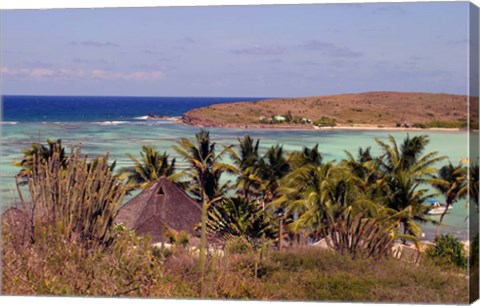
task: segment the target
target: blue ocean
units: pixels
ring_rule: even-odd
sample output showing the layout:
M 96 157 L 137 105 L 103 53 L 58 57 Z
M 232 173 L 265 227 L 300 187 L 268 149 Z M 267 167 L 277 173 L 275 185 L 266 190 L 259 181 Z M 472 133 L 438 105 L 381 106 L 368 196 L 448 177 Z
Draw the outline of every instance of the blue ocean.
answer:
M 83 96 L 79 97 L 45 96 L 2 96 L 0 182 L 0 212 L 18 201 L 14 178 L 19 169 L 11 164 L 22 157 L 21 149 L 27 148 L 34 142 L 46 143 L 46 139 L 61 139 L 66 147 L 81 144 L 83 152 L 91 156 L 110 153 L 111 159 L 117 161 L 117 168 L 133 165 L 127 154 L 139 155 L 142 145 L 151 145 L 177 158 L 179 168 L 187 166 L 171 147 L 181 137 L 193 138 L 200 128 L 177 123 L 171 120 L 145 120 L 148 114 L 173 117 L 181 116 L 185 112 L 192 109 L 219 103 L 229 103 L 241 101 L 256 101 L 262 98 L 188 97 L 97 97 Z M 392 134 L 399 142 L 408 135 L 406 131 L 368 130 L 280 130 L 209 128 L 212 139 L 220 145 L 236 144 L 238 138 L 247 134 L 254 138 L 260 138 L 260 148 L 264 153 L 271 145 L 282 144 L 285 150 L 297 150 L 306 146 L 310 147 L 318 143 L 324 159 L 340 161 L 346 157 L 345 151 L 351 152 L 355 155 L 359 148 L 371 147 L 373 154 L 379 153 L 379 148 L 374 139 L 388 140 L 388 136 Z M 430 142 L 427 149 L 448 157 L 455 164 L 468 156 L 469 137 L 467 131 L 408 131 L 409 135 L 428 134 Z M 468 208 L 465 200 L 455 203 L 451 213 L 446 215 L 442 231 L 452 233 L 462 239 L 467 239 L 468 231 Z M 435 227 L 427 224 L 422 226 L 426 234 L 426 239 L 432 239 Z
M 3 96 L 3 117 L 2 121 L 7 122 L 90 122 L 113 121 L 132 121 L 137 120 L 149 114 L 174 117 L 179 116 L 191 109 L 207 106 L 220 103 L 227 103 L 243 101 L 256 101 L 262 98 L 220 98 L 198 97 L 120 97 L 98 96 Z

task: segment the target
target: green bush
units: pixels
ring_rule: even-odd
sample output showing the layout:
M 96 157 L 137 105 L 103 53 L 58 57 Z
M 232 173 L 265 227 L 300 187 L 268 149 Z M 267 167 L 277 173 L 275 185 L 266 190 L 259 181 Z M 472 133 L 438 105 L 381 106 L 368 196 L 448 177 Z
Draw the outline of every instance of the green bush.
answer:
M 320 119 L 315 121 L 314 124 L 315 125 L 321 127 L 325 127 L 332 126 L 330 127 L 336 126 L 336 119 L 331 118 L 327 117 L 323 117 Z
M 456 238 L 451 235 L 447 234 L 448 235 L 442 235 L 435 237 L 434 242 L 434 246 L 429 247 L 426 251 L 426 255 L 436 263 L 441 264 L 452 265 L 464 268 L 467 264 L 467 259 L 464 248 L 463 244 Z
M 413 127 L 418 128 L 467 128 L 467 122 L 465 121 L 450 122 L 444 121 L 431 121 L 433 122 L 419 123 L 414 123 Z

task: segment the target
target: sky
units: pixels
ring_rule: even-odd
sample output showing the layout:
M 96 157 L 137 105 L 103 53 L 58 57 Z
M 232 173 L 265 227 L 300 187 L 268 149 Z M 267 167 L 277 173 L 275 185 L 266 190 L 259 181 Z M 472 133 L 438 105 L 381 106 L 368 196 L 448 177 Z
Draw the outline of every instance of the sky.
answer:
M 468 24 L 469 4 L 465 2 L 406 3 L 284 5 L 209 7 L 184 7 L 30 10 L 2 10 L 0 21 L 0 57 L 2 94 L 45 95 L 179 96 L 270 97 L 293 97 L 374 91 L 405 91 L 468 94 Z

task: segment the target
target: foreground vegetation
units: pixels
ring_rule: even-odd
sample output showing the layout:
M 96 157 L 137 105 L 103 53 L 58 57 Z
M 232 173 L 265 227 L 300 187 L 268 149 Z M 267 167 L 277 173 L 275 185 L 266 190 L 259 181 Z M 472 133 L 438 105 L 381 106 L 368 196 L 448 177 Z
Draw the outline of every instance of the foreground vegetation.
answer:
M 205 287 L 202 294 L 199 284 L 198 258 L 179 245 L 166 257 L 157 250 L 151 248 L 148 239 L 138 238 L 132 233 L 122 229 L 116 229 L 116 241 L 107 250 L 98 246 L 88 249 L 80 247 L 75 240 L 66 240 L 54 233 L 38 235 L 36 244 L 21 245 L 6 231 L 3 237 L 3 294 L 16 295 L 110 296 L 182 298 L 206 298 L 278 300 L 352 301 L 430 303 L 467 303 L 467 290 L 466 271 L 453 268 L 445 269 L 426 262 L 419 265 L 402 262 L 392 258 L 377 260 L 362 257 L 354 260 L 350 257 L 315 248 L 294 248 L 282 251 L 270 251 L 261 258 L 253 253 L 226 253 L 224 257 L 208 256 L 206 264 Z
M 411 242 L 420 249 L 421 223 L 438 221 L 429 218 L 426 200 L 434 195 L 425 187 L 430 185 L 445 197 L 448 207 L 469 194 L 478 206 L 478 165 L 448 164 L 435 168 L 446 159 L 435 152 L 426 152 L 428 136 L 406 137 L 401 143 L 392 137 L 386 141 L 376 140 L 381 152 L 377 157 L 371 154 L 370 148 L 359 148 L 357 156 L 347 151 L 345 160 L 324 162 L 318 146 L 286 153 L 281 145 L 272 146 L 262 155 L 258 141 L 245 135 L 237 144 L 218 148 L 208 132 L 201 130 L 193 139 L 181 138 L 173 148 L 189 166 L 184 172 L 176 168 L 176 159 L 147 146 L 143 147 L 139 158 L 129 155 L 135 165 L 115 171 L 115 162 L 109 163 L 108 154 L 90 160 L 77 147 L 67 154 L 60 141 L 49 141 L 47 146 L 36 144 L 23 151 L 25 157 L 17 163 L 22 169 L 17 176 L 18 185 L 28 185 L 29 197 L 21 197 L 23 205 L 3 228 L 3 276 L 5 293 L 18 294 L 110 295 L 276 299 L 292 299 L 433 302 L 463 302 L 467 300 L 466 266 L 466 256 L 459 241 L 448 237 L 431 250 L 425 260 L 416 264 L 401 263 L 390 257 L 394 244 Z M 188 247 L 190 239 L 170 232 L 166 238 L 179 244 L 173 249 L 153 249 L 150 242 L 114 222 L 124 195 L 132 190 L 146 188 L 163 175 L 178 184 L 202 207 L 200 244 L 193 250 Z M 325 250 L 311 246 L 311 242 L 323 242 Z M 220 254 L 211 248 L 222 249 Z M 234 180 L 226 180 L 225 173 Z

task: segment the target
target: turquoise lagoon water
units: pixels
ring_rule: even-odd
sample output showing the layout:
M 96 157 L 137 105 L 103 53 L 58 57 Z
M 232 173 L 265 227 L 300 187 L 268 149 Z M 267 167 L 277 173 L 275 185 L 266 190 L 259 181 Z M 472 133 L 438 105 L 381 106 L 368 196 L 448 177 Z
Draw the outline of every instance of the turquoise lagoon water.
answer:
M 181 137 L 193 138 L 200 128 L 164 121 L 133 120 L 127 121 L 79 122 L 2 122 L 2 157 L 0 165 L 1 194 L 2 198 L 0 210 L 4 210 L 18 199 L 15 190 L 14 174 L 20 170 L 10 164 L 22 157 L 20 150 L 27 147 L 34 142 L 60 138 L 67 147 L 81 143 L 83 152 L 93 156 L 110 152 L 111 159 L 117 161 L 117 169 L 131 165 L 126 153 L 137 155 L 142 145 L 153 145 L 177 158 L 178 165 L 182 168 L 186 166 L 171 147 Z M 389 135 L 394 136 L 399 143 L 408 133 L 404 131 L 378 131 L 326 130 L 301 131 L 285 130 L 261 130 L 209 128 L 212 138 L 219 144 L 236 144 L 238 138 L 248 134 L 253 137 L 261 139 L 261 147 L 263 151 L 274 144 L 282 144 L 286 150 L 295 150 L 306 146 L 310 147 L 318 143 L 325 160 L 340 160 L 346 157 L 344 149 L 356 155 L 358 148 L 371 146 L 374 154 L 379 153 L 379 146 L 374 142 L 376 138 L 386 141 Z M 423 131 L 409 131 L 410 136 L 428 134 L 430 141 L 426 151 L 438 151 L 440 155 L 446 155 L 454 164 L 468 156 L 468 136 L 467 132 Z M 452 212 L 446 215 L 442 231 L 451 233 L 462 239 L 468 239 L 468 211 L 466 201 L 462 200 L 455 204 Z M 431 239 L 435 228 L 431 225 L 423 225 L 427 240 Z M 443 197 L 437 197 L 443 201 Z

